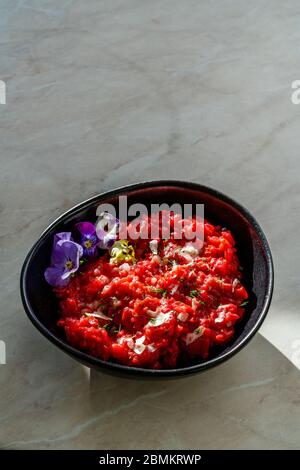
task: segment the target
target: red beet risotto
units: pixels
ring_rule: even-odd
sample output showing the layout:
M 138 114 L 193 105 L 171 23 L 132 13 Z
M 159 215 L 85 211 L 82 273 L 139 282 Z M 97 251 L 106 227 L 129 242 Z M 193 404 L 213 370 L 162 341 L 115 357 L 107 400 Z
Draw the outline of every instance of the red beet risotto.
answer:
M 229 230 L 204 222 L 204 243 L 199 252 L 187 239 L 175 240 L 173 235 L 167 240 L 160 238 L 153 240 L 117 240 L 109 250 L 81 265 L 79 271 L 72 274 L 67 285 L 53 290 L 59 299 L 60 317 L 58 324 L 64 331 L 68 342 L 75 347 L 105 361 L 112 361 L 131 366 L 158 369 L 173 368 L 194 359 L 203 359 L 208 357 L 213 347 L 225 345 L 234 335 L 235 324 L 242 318 L 248 294 L 241 282 L 241 270 L 236 252 L 234 239 Z M 171 228 L 174 221 L 174 215 L 169 213 Z M 146 221 L 150 225 L 150 217 Z

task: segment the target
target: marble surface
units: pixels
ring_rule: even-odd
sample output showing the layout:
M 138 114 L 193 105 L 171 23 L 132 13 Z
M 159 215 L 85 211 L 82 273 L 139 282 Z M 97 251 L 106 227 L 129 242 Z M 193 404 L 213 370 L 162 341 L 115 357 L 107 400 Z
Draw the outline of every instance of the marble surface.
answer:
M 203 374 L 177 380 L 140 381 L 118 378 L 91 371 L 77 365 L 70 359 L 57 352 L 54 348 L 40 348 L 40 356 L 27 369 L 26 380 L 19 375 L 6 387 L 6 407 L 1 410 L 0 442 L 5 449 L 155 449 L 215 449 L 296 449 L 299 445 L 299 421 L 300 417 L 299 396 L 295 393 L 297 385 L 299 390 L 299 371 L 274 347 L 258 334 L 250 346 L 227 363 Z M 36 367 L 41 360 L 48 365 L 42 368 Z M 258 357 L 264 357 L 263 361 L 257 361 Z
M 299 448 L 299 399 L 300 333 L 299 298 L 299 237 L 300 107 L 291 103 L 291 82 L 299 78 L 300 3 L 295 0 L 249 1 L 143 0 L 81 1 L 75 0 L 0 0 L 0 78 L 7 84 L 7 105 L 0 104 L 1 169 L 0 176 L 1 255 L 0 262 L 1 305 L 0 316 L 0 339 L 6 343 L 7 365 L 0 365 L 0 445 L 4 448 L 211 448 Z M 162 178 L 185 179 L 210 185 L 234 197 L 251 210 L 265 229 L 273 251 L 276 277 L 274 300 L 261 332 L 242 353 L 223 366 L 202 375 L 172 382 L 137 382 L 91 373 L 68 358 L 46 341 L 27 320 L 21 306 L 18 289 L 20 267 L 29 248 L 49 222 L 74 204 L 99 192 L 132 182 Z

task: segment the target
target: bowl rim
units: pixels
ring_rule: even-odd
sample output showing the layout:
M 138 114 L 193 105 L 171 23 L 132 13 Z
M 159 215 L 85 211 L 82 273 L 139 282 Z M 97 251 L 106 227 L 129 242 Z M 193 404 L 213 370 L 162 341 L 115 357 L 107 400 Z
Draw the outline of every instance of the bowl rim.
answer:
M 20 290 L 22 303 L 27 316 L 38 330 L 55 345 L 69 355 L 86 365 L 98 368 L 108 372 L 126 376 L 163 377 L 176 377 L 184 375 L 188 375 L 206 370 L 216 366 L 229 359 L 246 346 L 261 326 L 268 312 L 272 298 L 274 282 L 274 267 L 270 247 L 266 237 L 260 225 L 250 212 L 242 205 L 230 197 L 217 190 L 199 183 L 177 180 L 155 180 L 140 182 L 119 187 L 108 191 L 102 192 L 83 201 L 67 210 L 54 220 L 41 234 L 29 251 L 23 263 L 20 278 Z M 222 353 L 217 357 L 190 366 L 172 369 L 150 369 L 128 366 L 99 359 L 75 348 L 53 334 L 37 317 L 30 303 L 26 287 L 26 282 L 29 265 L 33 255 L 54 227 L 66 217 L 75 214 L 98 200 L 104 199 L 124 193 L 128 193 L 135 190 L 145 189 L 157 186 L 180 187 L 184 189 L 193 189 L 201 191 L 219 199 L 233 207 L 244 216 L 255 230 L 262 244 L 267 263 L 268 279 L 267 289 L 262 307 L 256 322 L 241 341 L 227 351 Z

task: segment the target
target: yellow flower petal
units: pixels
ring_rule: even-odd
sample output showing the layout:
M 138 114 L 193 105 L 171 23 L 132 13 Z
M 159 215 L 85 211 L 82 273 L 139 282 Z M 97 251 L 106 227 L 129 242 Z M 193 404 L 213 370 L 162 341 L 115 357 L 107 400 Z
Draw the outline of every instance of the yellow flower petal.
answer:
M 125 261 L 132 261 L 134 264 L 136 261 L 135 256 L 135 252 L 133 246 L 126 240 L 117 240 L 113 245 L 111 248 L 110 253 L 111 257 L 110 262 L 113 263 L 117 263 Z

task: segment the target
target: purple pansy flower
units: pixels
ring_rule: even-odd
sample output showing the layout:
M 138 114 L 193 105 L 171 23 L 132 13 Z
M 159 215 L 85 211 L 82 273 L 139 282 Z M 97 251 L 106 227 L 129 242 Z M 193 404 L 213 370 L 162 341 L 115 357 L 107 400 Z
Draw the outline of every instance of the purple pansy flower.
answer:
M 58 242 L 61 241 L 72 241 L 72 236 L 71 232 L 62 232 L 54 235 L 52 252 L 51 257 L 51 262 L 50 260 L 51 267 L 54 263 L 55 253 L 55 248 Z
M 96 231 L 99 241 L 98 246 L 103 249 L 106 249 L 111 247 L 117 238 L 117 236 L 119 225 L 119 220 L 111 214 L 107 212 L 102 212 L 98 218 L 96 224 Z
M 47 282 L 54 287 L 65 287 L 69 281 L 70 275 L 78 270 L 79 266 L 79 260 L 83 253 L 82 247 L 71 239 L 71 233 L 64 232 L 55 235 L 51 257 L 51 266 L 45 270 L 44 276 Z
M 83 254 L 87 257 L 94 257 L 97 251 L 98 238 L 96 234 L 96 230 L 94 224 L 87 222 L 79 222 L 75 226 L 79 233 L 79 242 L 83 249 Z

